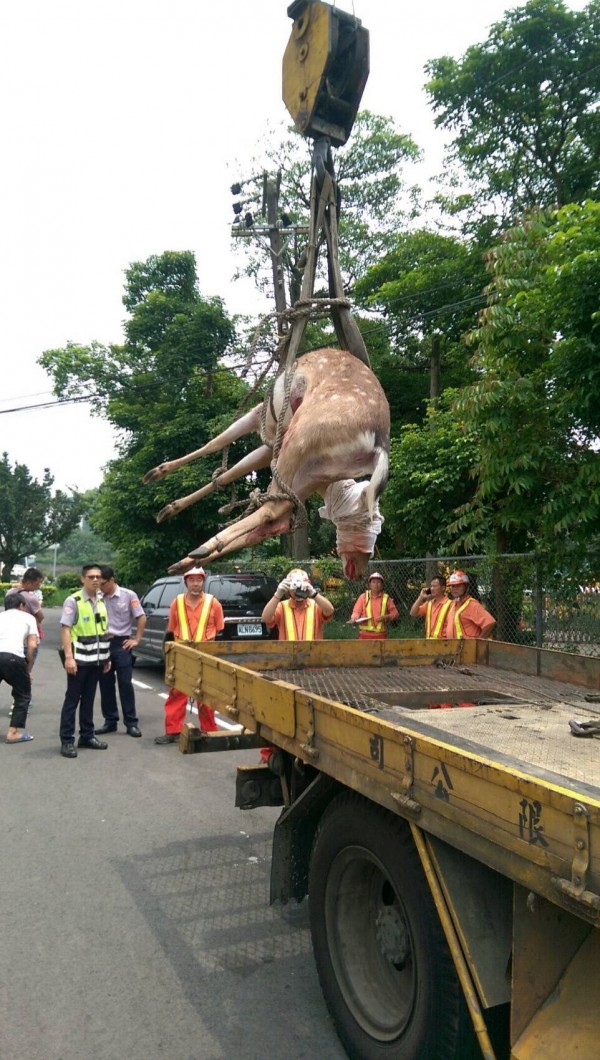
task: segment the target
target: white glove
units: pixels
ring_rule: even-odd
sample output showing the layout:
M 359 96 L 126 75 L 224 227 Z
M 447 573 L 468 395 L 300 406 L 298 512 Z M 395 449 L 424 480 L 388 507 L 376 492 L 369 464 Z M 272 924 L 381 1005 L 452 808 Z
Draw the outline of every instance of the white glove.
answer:
M 319 594 L 319 590 L 313 586 L 309 583 L 307 583 L 307 593 L 308 597 L 313 598 Z
M 290 584 L 287 578 L 280 582 L 276 590 L 274 595 L 281 601 L 285 595 L 289 592 Z

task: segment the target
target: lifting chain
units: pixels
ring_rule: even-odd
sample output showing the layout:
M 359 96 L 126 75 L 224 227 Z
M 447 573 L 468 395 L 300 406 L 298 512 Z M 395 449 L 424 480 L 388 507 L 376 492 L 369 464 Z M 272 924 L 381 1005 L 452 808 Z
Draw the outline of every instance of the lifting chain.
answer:
M 282 480 L 277 470 L 277 462 L 285 430 L 284 424 L 289 407 L 293 379 L 301 344 L 309 319 L 321 319 L 331 315 L 339 345 L 369 366 L 368 354 L 358 327 L 350 312 L 350 301 L 345 297 L 339 261 L 338 224 L 339 198 L 334 172 L 330 140 L 326 136 L 315 140 L 313 148 L 309 235 L 300 297 L 289 310 L 262 318 L 257 328 L 246 363 L 245 372 L 249 370 L 259 337 L 266 321 L 274 317 L 278 320 L 279 345 L 242 404 L 240 413 L 260 386 L 277 360 L 280 366 L 279 373 L 266 391 L 261 411 L 261 439 L 266 445 L 266 425 L 269 408 L 274 417 L 273 396 L 274 388 L 280 375 L 284 374 L 284 392 L 282 406 L 278 414 L 271 466 L 272 477 L 280 493 L 262 493 L 256 489 L 243 501 L 236 501 L 234 492 L 231 503 L 219 509 L 220 514 L 228 514 L 236 507 L 246 503 L 246 511 L 231 522 L 237 522 L 269 500 L 289 499 L 295 505 L 291 531 L 305 526 L 308 520 L 305 506 L 290 487 Z M 319 252 L 324 243 L 326 247 L 329 285 L 329 297 L 315 298 L 314 291 Z M 227 470 L 228 448 L 223 453 L 222 467 L 213 473 L 213 480 L 217 479 Z

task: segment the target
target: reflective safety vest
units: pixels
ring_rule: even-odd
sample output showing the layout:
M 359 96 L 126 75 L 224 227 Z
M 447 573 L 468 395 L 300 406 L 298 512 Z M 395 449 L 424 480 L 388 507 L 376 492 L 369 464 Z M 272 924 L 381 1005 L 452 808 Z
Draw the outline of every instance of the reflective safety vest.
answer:
M 286 600 L 282 602 L 286 640 L 291 641 L 298 641 L 294 610 L 289 600 Z M 306 599 L 307 606 L 305 611 L 304 634 L 303 640 L 307 641 L 311 641 L 315 639 L 315 624 L 316 605 L 313 599 Z
M 181 640 L 199 642 L 205 639 L 205 633 L 214 597 L 209 594 L 204 594 L 204 599 L 195 635 L 191 637 L 185 603 L 185 594 L 179 594 L 177 597 L 177 611 L 179 620 Z
M 445 620 L 452 601 L 447 598 L 441 605 L 438 612 L 435 623 L 432 628 L 432 621 L 433 601 L 429 601 L 426 606 L 425 621 L 425 631 L 427 639 L 438 639 L 442 637 Z
M 73 649 L 73 657 L 78 665 L 102 665 L 110 659 L 110 639 L 107 634 L 108 618 L 106 607 L 101 599 L 97 598 L 95 611 L 91 600 L 84 598 L 82 592 L 78 592 L 72 595 L 77 605 L 77 620 L 70 628 L 70 633 Z
M 455 611 L 453 616 L 454 628 L 454 633 L 455 639 L 462 639 L 464 636 L 462 625 L 460 621 L 460 616 L 471 601 L 471 597 L 467 596 Z
M 371 596 L 371 592 L 367 590 L 365 594 L 366 600 L 366 615 L 370 621 L 366 623 L 361 624 L 361 631 L 374 632 L 378 633 L 385 632 L 386 628 L 386 624 L 379 620 L 374 623 L 373 618 Z M 389 594 L 383 593 L 382 598 L 381 609 L 380 616 L 386 615 L 387 606 L 389 598 Z

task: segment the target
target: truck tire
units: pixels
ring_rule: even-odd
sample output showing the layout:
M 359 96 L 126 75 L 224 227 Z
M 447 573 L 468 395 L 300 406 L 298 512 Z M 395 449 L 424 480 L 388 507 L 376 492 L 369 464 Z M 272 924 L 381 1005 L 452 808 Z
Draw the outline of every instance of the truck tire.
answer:
M 354 793 L 340 795 L 323 814 L 313 844 L 309 875 L 309 901 L 312 940 L 322 992 L 339 1036 L 351 1060 L 463 1060 L 473 1052 L 468 1016 L 462 993 L 412 837 L 406 823 Z

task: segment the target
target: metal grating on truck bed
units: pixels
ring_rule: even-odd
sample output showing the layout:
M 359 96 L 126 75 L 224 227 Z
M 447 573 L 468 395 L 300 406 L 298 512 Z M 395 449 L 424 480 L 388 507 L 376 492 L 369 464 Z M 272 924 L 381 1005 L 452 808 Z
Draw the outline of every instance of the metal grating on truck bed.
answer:
M 329 699 L 366 712 L 391 723 L 406 725 L 425 734 L 475 751 L 498 752 L 526 770 L 530 766 L 591 786 L 600 790 L 600 740 L 571 737 L 568 723 L 571 718 L 600 719 L 600 711 L 585 701 L 586 689 L 569 684 L 485 666 L 376 668 L 371 667 L 315 668 L 270 671 L 262 675 L 271 680 L 282 680 Z M 439 692 L 440 702 L 452 700 L 460 692 L 460 698 L 469 701 L 469 690 L 475 699 L 482 692 L 497 691 L 505 702 L 448 709 L 417 708 L 392 704 L 393 694 L 414 693 L 416 701 L 425 692 Z

